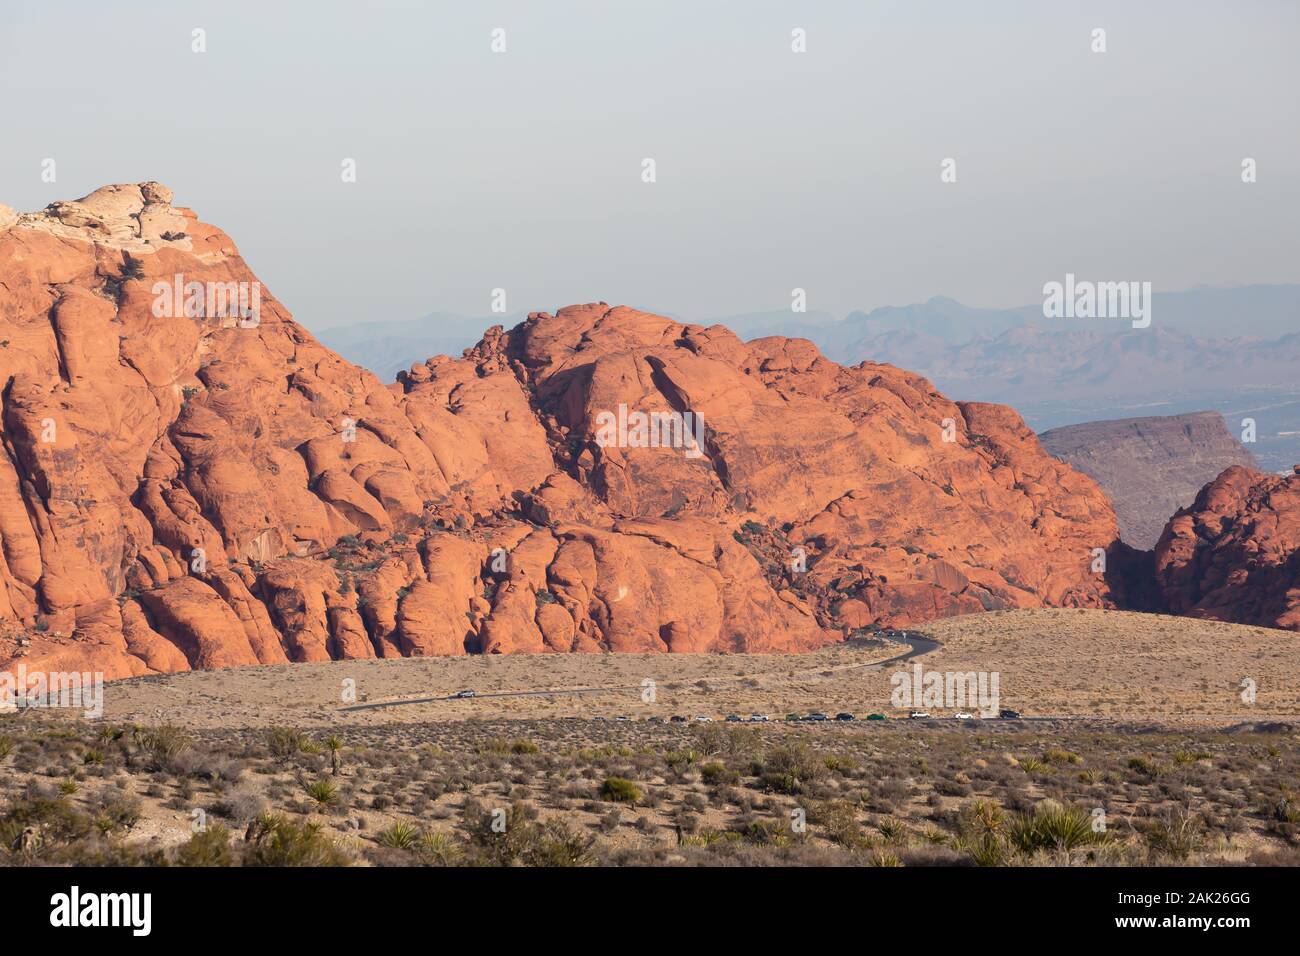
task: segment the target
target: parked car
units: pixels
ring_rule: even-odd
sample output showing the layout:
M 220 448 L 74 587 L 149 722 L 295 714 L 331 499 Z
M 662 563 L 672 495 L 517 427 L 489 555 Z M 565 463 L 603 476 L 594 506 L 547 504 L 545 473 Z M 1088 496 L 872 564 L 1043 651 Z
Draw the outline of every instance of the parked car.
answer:
M 928 712 L 920 711 L 911 711 L 909 714 L 909 719 L 928 719 L 932 716 Z
M 629 716 L 624 715 L 620 715 L 615 717 L 615 721 L 630 721 L 632 718 Z
M 803 719 L 801 715 L 797 713 L 789 713 L 783 718 L 787 721 L 799 721 Z
M 647 722 L 656 723 L 661 723 L 665 721 L 661 716 L 655 715 L 647 718 Z
M 867 716 L 865 720 L 872 721 L 883 721 L 888 719 L 884 714 L 876 713 L 872 713 Z
M 683 722 L 687 722 L 687 717 L 680 715 L 671 715 L 670 722 L 678 723 Z
M 1011 709 L 1001 709 L 999 713 L 999 718 L 1004 719 L 1020 719 L 1022 716 L 1021 712 Z
M 831 719 L 825 713 L 817 712 L 811 712 L 803 720 L 816 722 L 825 721 Z
M 738 715 L 734 714 L 730 714 L 725 717 L 725 722 L 742 722 L 742 718 Z
M 855 716 L 851 713 L 846 712 L 836 713 L 835 720 L 838 721 L 842 721 L 842 722 L 855 720 Z
M 748 722 L 768 722 L 770 718 L 766 715 L 760 714 L 750 714 L 747 719 Z
M 953 716 L 954 719 L 959 720 L 971 720 L 975 718 L 971 713 L 963 712 L 956 712 Z
M 696 722 L 712 722 L 713 718 L 710 716 L 705 716 L 701 715 L 694 718 Z
M 476 691 L 469 689 L 456 692 L 453 697 L 457 699 L 466 699 L 476 697 Z

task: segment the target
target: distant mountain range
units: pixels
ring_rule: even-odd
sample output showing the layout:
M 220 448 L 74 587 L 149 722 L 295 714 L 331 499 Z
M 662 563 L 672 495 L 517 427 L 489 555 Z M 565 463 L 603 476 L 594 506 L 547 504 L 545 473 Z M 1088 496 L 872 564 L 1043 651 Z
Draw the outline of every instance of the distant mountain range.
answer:
M 458 358 L 463 350 L 477 344 L 487 328 L 499 324 L 509 328 L 524 320 L 525 312 L 506 315 L 474 316 L 442 312 L 435 312 L 416 320 L 372 322 L 326 329 L 315 334 L 320 342 L 349 360 L 374 372 L 384 381 L 392 381 L 398 372 L 439 353 Z
M 943 392 L 965 400 L 1005 403 L 1016 407 L 1036 431 L 1093 420 L 1213 409 L 1223 414 L 1234 434 L 1253 418 L 1259 442 L 1251 448 L 1263 467 L 1280 472 L 1300 460 L 1300 284 L 1193 289 L 1153 295 L 1151 327 L 1136 330 L 1124 319 L 1047 319 L 1040 303 L 1009 309 L 981 309 L 939 295 L 923 303 L 853 312 L 842 320 L 824 312 L 794 313 L 784 310 L 704 319 L 669 315 L 684 322 L 725 325 L 747 341 L 774 334 L 811 339 L 827 357 L 848 365 L 871 360 L 923 373 Z M 509 328 L 524 318 L 523 314 L 483 316 L 436 313 L 414 321 L 375 323 L 322 331 L 318 337 L 329 347 L 389 380 L 400 370 L 440 352 L 455 356 L 478 341 L 484 329 L 497 323 Z

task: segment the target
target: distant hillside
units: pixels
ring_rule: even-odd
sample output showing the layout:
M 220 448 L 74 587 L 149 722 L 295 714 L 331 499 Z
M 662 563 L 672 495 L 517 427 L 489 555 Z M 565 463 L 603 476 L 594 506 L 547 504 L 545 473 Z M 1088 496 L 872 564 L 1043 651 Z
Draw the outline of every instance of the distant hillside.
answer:
M 524 313 L 484 316 L 470 316 L 454 313 L 436 312 L 415 320 L 373 322 L 322 330 L 315 335 L 321 343 L 346 359 L 370 370 L 386 382 L 393 382 L 397 373 L 436 355 L 459 358 L 464 350 L 477 344 L 487 328 L 497 324 L 509 328 L 524 320 Z
M 1154 548 L 1170 515 L 1192 504 L 1201 488 L 1233 464 L 1256 468 L 1255 458 L 1229 432 L 1220 413 L 1207 411 L 1180 415 L 1091 422 L 1050 430 L 1038 436 L 1047 452 L 1096 479 L 1111 499 L 1118 515 L 1122 541 L 1145 551 Z

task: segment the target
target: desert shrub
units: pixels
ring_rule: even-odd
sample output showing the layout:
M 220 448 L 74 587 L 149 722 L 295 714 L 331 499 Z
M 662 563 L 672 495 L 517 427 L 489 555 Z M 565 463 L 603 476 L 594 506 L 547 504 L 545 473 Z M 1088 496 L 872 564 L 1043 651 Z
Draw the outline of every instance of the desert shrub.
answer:
M 415 849 L 422 863 L 435 866 L 454 866 L 462 859 L 463 854 L 461 848 L 452 837 L 444 833 L 427 833 L 422 835 Z
M 591 850 L 594 839 L 573 829 L 561 820 L 553 819 L 542 825 L 540 836 L 533 851 L 526 857 L 525 862 L 529 865 L 543 867 L 573 867 L 590 865 L 595 862 Z
M 322 808 L 335 805 L 339 799 L 338 787 L 329 778 L 321 778 L 307 785 L 305 789 L 308 795 Z
M 1054 801 L 1044 800 L 1031 813 L 1017 815 L 1010 825 L 1009 834 L 1012 843 L 1025 853 L 1032 853 L 1040 849 L 1061 850 L 1068 851 L 1079 847 L 1100 845 L 1108 840 L 1107 833 L 1094 831 L 1090 814 L 1080 807 L 1063 805 Z
M 271 755 L 283 761 L 302 751 L 304 744 L 310 739 L 301 731 L 293 728 L 275 727 L 266 732 L 266 742 Z
M 217 815 L 237 823 L 246 823 L 260 816 L 266 809 L 266 801 L 258 794 L 249 790 L 236 788 L 229 791 L 220 797 L 210 810 Z
M 94 821 L 89 815 L 79 812 L 64 800 L 51 796 L 32 795 L 29 787 L 29 794 L 12 801 L 0 815 L 0 848 L 9 849 L 18 846 L 24 831 L 30 829 L 40 834 L 40 849 L 47 849 L 51 844 L 70 843 L 84 839 L 94 831 Z
M 680 774 L 700 760 L 700 754 L 695 749 L 686 749 L 672 751 L 665 755 L 664 760 L 669 769 Z
M 803 793 L 808 783 L 816 779 L 825 772 L 825 765 L 806 747 L 797 743 L 774 748 L 755 769 L 760 783 L 765 790 L 789 794 Z
M 1204 844 L 1203 822 L 1186 807 L 1176 807 L 1146 825 L 1144 835 L 1148 845 L 1152 850 L 1180 860 L 1185 859 Z
M 1078 764 L 1082 762 L 1082 758 L 1076 753 L 1060 748 L 1050 748 L 1043 753 L 1042 759 L 1046 762 L 1052 764 Z
M 808 822 L 823 829 L 827 838 L 833 842 L 848 849 L 856 849 L 864 847 L 868 841 L 857 818 L 856 808 L 846 800 L 832 800 L 813 803 L 808 810 Z
M 741 832 L 744 838 L 749 842 L 765 846 L 775 846 L 779 847 L 788 846 L 792 841 L 791 828 L 781 820 L 769 819 L 754 819 L 746 822 Z
M 641 801 L 643 796 L 642 792 L 632 781 L 622 777 L 610 776 L 605 779 L 601 787 L 601 795 L 603 799 L 615 802 L 622 802 L 635 804 Z
M 702 765 L 700 769 L 701 777 L 704 783 L 711 786 L 732 785 L 739 781 L 739 773 L 729 768 L 724 764 L 718 761 L 712 761 Z
M 1161 770 L 1158 764 L 1153 760 L 1143 756 L 1139 756 L 1130 759 L 1127 764 L 1128 768 L 1145 777 L 1154 778 L 1160 775 Z
M 253 838 L 244 848 L 242 863 L 248 866 L 295 867 L 347 866 L 350 861 L 346 853 L 323 834 L 318 823 L 311 822 L 297 823 L 280 814 L 265 814 L 256 823 Z
M 142 803 L 137 797 L 120 793 L 108 793 L 101 795 L 94 805 L 96 827 L 106 833 L 118 829 L 132 827 L 138 822 L 142 814 Z
M 192 835 L 188 841 L 177 849 L 174 859 L 176 865 L 188 867 L 222 867 L 234 865 L 235 859 L 230 843 L 230 832 L 223 824 L 215 823 Z
M 382 846 L 404 850 L 413 850 L 420 841 L 420 833 L 417 827 L 408 822 L 399 820 L 377 834 L 377 842 Z
M 466 831 L 478 861 L 490 865 L 571 866 L 586 865 L 594 861 L 590 852 L 591 838 L 578 833 L 557 819 L 542 825 L 529 818 L 530 808 L 519 802 L 493 812 L 474 801 L 467 803 L 464 812 Z
M 875 822 L 874 827 L 887 842 L 902 842 L 906 840 L 907 833 L 904 824 L 900 821 L 892 817 L 883 817 Z
M 161 725 L 141 732 L 139 736 L 139 744 L 147 757 L 149 770 L 171 770 L 179 756 L 190 748 L 190 739 L 182 728 L 172 725 Z

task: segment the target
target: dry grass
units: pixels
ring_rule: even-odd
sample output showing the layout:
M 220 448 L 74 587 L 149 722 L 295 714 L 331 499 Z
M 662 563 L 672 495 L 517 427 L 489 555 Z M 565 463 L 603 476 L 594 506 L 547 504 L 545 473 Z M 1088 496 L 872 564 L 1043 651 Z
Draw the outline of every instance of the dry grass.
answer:
M 1300 750 L 1296 730 L 1147 729 L 1139 734 L 1067 722 L 1035 728 L 1009 722 L 983 724 L 667 725 L 578 721 L 479 721 L 341 728 L 338 775 L 320 738 L 247 729 L 195 732 L 161 762 L 149 747 L 152 729 L 97 726 L 31 714 L 0 719 L 0 731 L 14 743 L 0 771 L 0 864 L 423 865 L 696 865 L 1099 865 L 1300 863 Z
M 635 718 L 762 713 L 779 717 L 790 711 L 898 712 L 890 706 L 890 677 L 899 666 L 874 669 L 869 664 L 893 655 L 897 649 L 839 646 L 804 655 L 585 655 L 485 656 L 342 662 L 233 669 L 113 682 L 106 687 L 106 717 L 121 722 L 176 722 L 192 729 L 284 725 L 304 728 L 494 718 L 527 719 L 628 715 Z M 1300 633 L 1134 613 L 1072 610 L 993 612 L 948 619 L 925 626 L 945 647 L 918 660 L 927 670 L 999 672 L 1002 703 L 1029 714 L 1219 722 L 1300 716 Z M 470 687 L 480 694 L 589 687 L 608 688 L 605 693 L 486 698 L 413 704 L 387 709 L 340 713 L 345 679 L 354 680 L 359 701 L 446 695 Z M 1254 705 L 1241 700 L 1241 679 L 1253 679 L 1258 693 Z M 644 703 L 642 681 L 655 681 L 655 702 Z

